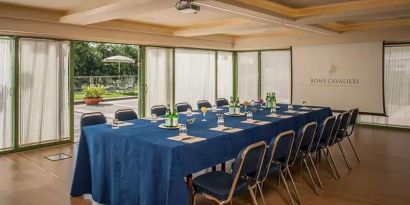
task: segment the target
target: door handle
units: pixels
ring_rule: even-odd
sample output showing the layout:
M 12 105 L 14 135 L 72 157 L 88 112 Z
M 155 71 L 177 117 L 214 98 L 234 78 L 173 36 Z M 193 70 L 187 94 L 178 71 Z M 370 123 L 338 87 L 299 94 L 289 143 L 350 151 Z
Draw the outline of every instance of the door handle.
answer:
M 148 90 L 148 87 L 146 83 L 144 83 L 144 94 L 147 94 Z

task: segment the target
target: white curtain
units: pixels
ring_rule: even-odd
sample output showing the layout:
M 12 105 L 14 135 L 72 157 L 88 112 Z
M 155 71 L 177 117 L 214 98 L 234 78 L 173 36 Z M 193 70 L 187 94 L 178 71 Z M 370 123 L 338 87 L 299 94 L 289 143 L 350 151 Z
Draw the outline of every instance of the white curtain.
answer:
M 386 46 L 385 49 L 384 65 L 385 91 L 385 106 L 388 117 L 383 117 L 362 115 L 358 118 L 360 122 L 379 124 L 410 127 L 410 45 L 405 45 L 401 46 Z
M 35 39 L 21 39 L 19 54 L 20 58 L 19 67 L 19 89 L 20 93 L 19 114 L 19 125 L 20 145 L 24 145 L 34 143 L 39 143 L 47 141 L 54 141 L 69 138 L 69 121 L 70 117 L 69 112 L 69 43 L 62 41 Z
M 210 51 L 187 49 L 176 49 L 175 56 L 175 99 L 176 103 L 183 102 L 188 102 L 195 109 L 199 100 L 207 100 L 213 104 L 215 103 L 215 91 L 216 87 L 215 72 L 215 51 Z
M 13 72 L 12 68 L 12 64 L 13 40 L 9 38 L 0 38 L 0 149 L 10 148 L 12 145 L 12 91 L 13 83 L 12 76 L 13 78 L 12 72 Z
M 172 94 L 172 50 L 164 48 L 148 47 L 146 50 L 146 82 L 147 86 L 146 101 L 146 115 L 150 116 L 150 111 L 152 106 L 159 105 L 164 105 L 171 104 Z
M 258 52 L 239 52 L 238 55 L 238 96 L 241 102 L 244 100 L 258 100 Z
M 232 52 L 218 52 L 217 77 L 217 97 L 220 98 L 225 98 L 229 100 L 232 95 L 233 97 L 233 65 Z
M 274 51 L 265 51 L 261 52 L 261 90 L 262 98 L 266 97 L 266 93 L 275 92 L 278 102 L 283 103 L 290 103 L 291 93 L 291 55 L 290 50 L 278 50 Z

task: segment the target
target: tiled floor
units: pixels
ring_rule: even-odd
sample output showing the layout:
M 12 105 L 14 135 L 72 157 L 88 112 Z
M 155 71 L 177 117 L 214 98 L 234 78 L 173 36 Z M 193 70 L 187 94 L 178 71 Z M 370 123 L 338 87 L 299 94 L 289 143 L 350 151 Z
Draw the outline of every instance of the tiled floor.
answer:
M 335 181 L 329 172 L 326 162 L 322 161 L 319 166 L 319 170 L 325 189 L 319 196 L 315 194 L 307 183 L 308 177 L 305 172 L 300 172 L 295 168 L 296 184 L 301 194 L 303 204 L 310 205 L 316 205 L 375 204 L 408 205 L 410 200 L 410 131 L 392 129 L 359 127 L 354 138 L 354 142 L 362 159 L 362 163 L 357 165 L 353 154 L 348 146 L 346 146 L 354 168 L 351 172 L 348 172 L 338 149 L 334 146 L 334 151 L 337 165 L 342 176 L 341 180 Z M 0 158 L 0 205 L 72 205 L 93 204 L 90 200 L 81 197 L 71 198 L 69 194 L 75 157 L 60 161 L 52 162 L 43 157 L 54 154 L 65 153 L 73 155 L 76 145 L 64 145 L 58 147 L 2 156 Z M 272 179 L 265 186 L 265 197 L 268 205 L 279 204 L 289 204 L 286 192 L 283 186 L 278 186 L 277 182 Z M 251 204 L 249 193 L 234 199 L 233 204 L 242 205 Z M 209 201 L 201 199 L 199 205 L 214 204 Z

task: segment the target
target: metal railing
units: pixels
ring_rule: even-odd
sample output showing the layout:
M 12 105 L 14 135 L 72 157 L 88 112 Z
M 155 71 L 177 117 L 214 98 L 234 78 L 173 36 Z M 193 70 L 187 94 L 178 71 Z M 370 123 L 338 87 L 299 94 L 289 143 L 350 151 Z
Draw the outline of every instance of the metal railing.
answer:
M 138 75 L 124 75 L 120 76 L 75 76 L 74 79 L 74 91 L 81 91 L 83 85 L 89 85 L 98 84 L 103 85 L 106 89 L 107 91 L 112 92 L 117 92 L 121 93 L 130 92 L 136 92 L 138 88 Z

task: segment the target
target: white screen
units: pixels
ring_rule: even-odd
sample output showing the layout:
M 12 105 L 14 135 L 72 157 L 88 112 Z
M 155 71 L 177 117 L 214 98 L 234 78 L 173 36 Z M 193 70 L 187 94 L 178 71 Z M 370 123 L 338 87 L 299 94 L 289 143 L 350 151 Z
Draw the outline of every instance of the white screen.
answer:
M 335 45 L 305 46 L 293 47 L 293 103 L 299 104 L 304 101 L 310 105 L 330 106 L 333 110 L 347 110 L 357 106 L 361 112 L 378 113 L 384 113 L 383 104 L 383 46 L 382 42 L 373 42 L 371 43 L 339 44 Z

